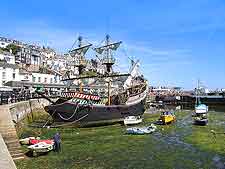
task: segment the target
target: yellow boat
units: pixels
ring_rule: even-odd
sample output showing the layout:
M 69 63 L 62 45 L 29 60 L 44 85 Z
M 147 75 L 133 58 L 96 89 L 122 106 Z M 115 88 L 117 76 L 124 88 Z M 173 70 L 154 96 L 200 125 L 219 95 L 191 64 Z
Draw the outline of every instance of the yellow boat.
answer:
M 176 119 L 175 115 L 171 112 L 162 112 L 160 116 L 160 119 L 159 120 L 164 124 L 168 124 L 174 122 Z

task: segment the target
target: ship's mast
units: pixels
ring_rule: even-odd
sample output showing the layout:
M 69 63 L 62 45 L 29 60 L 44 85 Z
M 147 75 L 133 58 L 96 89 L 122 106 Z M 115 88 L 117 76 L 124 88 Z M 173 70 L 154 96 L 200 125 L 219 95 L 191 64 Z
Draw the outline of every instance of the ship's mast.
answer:
M 80 75 L 84 72 L 83 71 L 87 64 L 87 60 L 85 59 L 85 55 L 88 50 L 92 44 L 84 45 L 83 44 L 83 40 L 82 36 L 79 36 L 78 39 L 78 47 L 74 49 L 69 52 L 70 54 L 73 58 L 73 63 L 75 64 L 73 64 L 76 69 L 77 66 L 78 70 L 78 74 Z
M 109 75 L 113 73 L 112 66 L 113 66 L 115 62 L 115 58 L 112 55 L 112 50 L 117 50 L 117 49 L 120 45 L 123 42 L 121 41 L 114 43 L 110 43 L 110 37 L 111 36 L 107 35 L 106 34 L 105 45 L 99 47 L 94 49 L 97 53 L 103 55 L 102 60 L 101 58 L 102 64 L 106 66 L 106 70 L 105 74 Z M 108 105 L 112 104 L 111 103 L 111 97 L 110 99 L 111 91 L 111 79 L 109 78 L 107 82 L 108 88 Z
M 75 60 L 75 65 L 73 66 L 78 67 L 78 69 L 79 75 L 83 73 L 83 70 L 86 66 L 86 61 L 83 55 L 81 54 L 80 54 L 77 59 L 78 59 L 77 62 Z M 78 47 L 80 48 L 82 45 L 82 38 L 80 35 L 78 38 Z
M 198 79 L 197 83 L 196 96 L 196 105 L 200 104 L 199 89 L 200 91 L 200 80 Z
M 85 55 L 88 50 L 92 44 L 83 45 L 83 40 L 82 36 L 79 36 L 78 39 L 78 47 L 70 51 L 69 52 L 73 59 L 73 64 L 74 68 L 78 68 L 78 75 L 80 75 L 84 72 L 83 71 L 87 64 L 87 60 L 85 59 Z M 83 90 L 82 87 L 83 85 L 81 80 L 79 80 L 80 82 L 79 81 L 80 88 L 80 92 L 84 91 Z
M 110 42 L 110 36 L 108 35 L 106 35 L 105 41 L 104 45 L 93 49 L 97 52 L 97 53 L 102 55 L 103 56 L 101 60 L 102 64 L 106 66 L 106 72 L 104 73 L 109 74 L 113 73 L 112 72 L 112 66 L 114 65 L 115 61 L 115 59 L 112 54 L 112 51 L 116 51 L 122 42 L 122 41 L 117 42 L 113 43 Z
M 103 64 L 106 65 L 106 71 L 108 74 L 112 72 L 112 66 L 115 62 L 115 60 L 111 54 L 111 52 L 109 48 L 109 47 L 106 48 L 106 54 L 104 58 L 103 59 Z M 109 41 L 109 37 L 110 39 L 109 35 L 106 35 L 106 43 L 107 47 L 109 44 L 110 42 Z

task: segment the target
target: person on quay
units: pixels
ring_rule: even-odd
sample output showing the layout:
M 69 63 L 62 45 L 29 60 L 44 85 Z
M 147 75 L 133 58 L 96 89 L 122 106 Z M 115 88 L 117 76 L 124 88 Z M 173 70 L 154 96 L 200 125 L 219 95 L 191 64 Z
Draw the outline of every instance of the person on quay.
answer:
M 56 152 L 60 152 L 61 150 L 61 137 L 59 133 L 57 132 L 54 136 L 53 138 L 54 142 L 54 149 Z

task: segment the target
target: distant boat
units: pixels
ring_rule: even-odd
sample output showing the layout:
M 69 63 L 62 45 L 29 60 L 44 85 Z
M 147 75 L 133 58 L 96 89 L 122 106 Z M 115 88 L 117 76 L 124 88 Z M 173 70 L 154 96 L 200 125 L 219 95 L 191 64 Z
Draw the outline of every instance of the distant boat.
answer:
M 166 112 L 162 112 L 160 116 L 159 121 L 160 122 L 163 124 L 168 124 L 174 122 L 176 120 L 176 116 L 174 115 L 175 114 L 169 111 L 164 111 Z
M 141 116 L 127 116 L 126 118 L 125 116 L 124 123 L 126 125 L 131 125 L 138 124 L 142 122 L 142 120 Z
M 207 113 L 208 111 L 208 106 L 207 106 L 204 104 L 199 104 L 195 106 L 195 113 Z
M 201 103 L 200 98 L 201 97 L 198 97 L 199 86 L 199 82 L 198 80 L 198 85 L 196 86 L 198 86 L 196 90 L 196 99 L 195 112 L 193 116 L 194 116 L 194 124 L 201 125 L 206 125 L 208 122 L 207 116 L 208 110 L 208 106 L 204 104 Z
M 207 106 L 203 104 L 200 104 L 195 107 L 194 120 L 194 124 L 199 125 L 207 125 L 208 121 L 207 116 L 208 110 L 208 106 Z

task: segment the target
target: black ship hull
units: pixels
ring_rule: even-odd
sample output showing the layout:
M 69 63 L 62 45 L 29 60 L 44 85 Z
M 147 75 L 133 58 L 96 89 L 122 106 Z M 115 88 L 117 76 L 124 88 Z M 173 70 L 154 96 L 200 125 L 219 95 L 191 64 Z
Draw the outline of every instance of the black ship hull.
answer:
M 147 93 L 147 89 L 143 92 L 135 95 L 129 98 L 127 102 L 125 104 L 117 105 L 92 104 L 90 104 L 82 105 L 75 102 L 71 99 L 64 101 L 60 103 L 50 105 L 45 107 L 45 109 L 52 117 L 54 121 L 54 122 L 58 122 L 69 123 L 79 121 L 79 123 L 99 122 L 104 121 L 119 121 L 123 119 L 128 116 L 142 116 L 145 111 L 145 102 Z
M 103 105 L 83 106 L 77 109 L 77 104 L 66 103 L 58 105 L 54 105 L 46 106 L 45 110 L 51 115 L 55 122 L 72 122 L 76 121 L 83 122 L 93 122 L 102 121 L 115 120 L 119 120 L 126 117 L 127 116 L 138 116 L 143 115 L 143 114 L 145 110 L 145 101 L 143 100 L 138 103 L 131 105 L 117 105 L 107 106 Z

